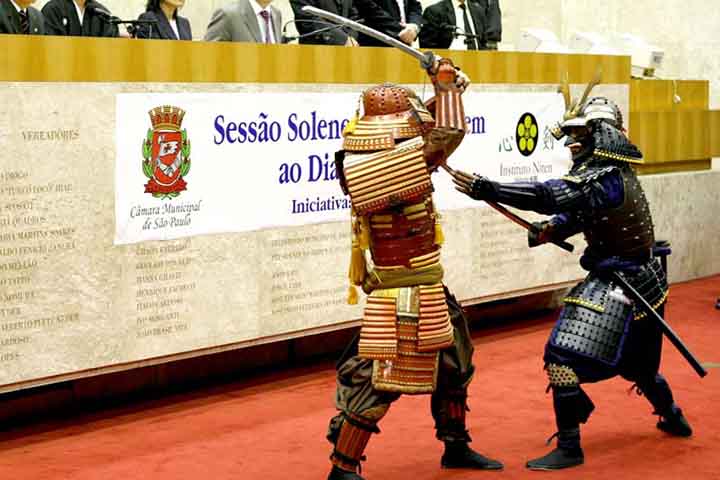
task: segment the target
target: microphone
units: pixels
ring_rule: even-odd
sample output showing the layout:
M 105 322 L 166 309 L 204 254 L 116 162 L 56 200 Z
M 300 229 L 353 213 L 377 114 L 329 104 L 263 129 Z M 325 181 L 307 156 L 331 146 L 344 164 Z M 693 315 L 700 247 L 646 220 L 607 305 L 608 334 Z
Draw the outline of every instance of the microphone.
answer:
M 153 26 L 157 31 L 158 27 L 158 23 L 157 20 L 123 20 L 116 16 L 112 15 L 111 12 L 101 5 L 95 2 L 88 2 L 85 9 L 94 14 L 107 23 L 113 25 L 117 25 L 126 24 L 128 33 L 134 38 L 138 35 L 138 27 L 145 25 L 149 30 L 148 38 L 152 38 Z
M 438 26 L 438 29 L 444 31 L 455 33 L 456 33 L 458 28 L 456 25 L 452 25 L 447 23 L 443 23 Z
M 300 19 L 298 20 L 294 19 L 285 23 L 282 28 L 282 43 L 288 43 L 292 41 L 326 32 L 342 30 L 346 27 L 342 25 L 334 25 L 318 20 L 306 20 Z M 323 27 L 307 33 L 294 36 L 286 36 L 286 30 L 287 26 L 292 23 L 309 23 L 323 25 L 325 26 Z M 363 23 L 364 19 L 355 20 L 359 23 Z
M 111 21 L 118 18 L 113 16 L 111 12 L 101 5 L 97 3 L 93 2 L 88 2 L 86 5 L 86 9 L 90 12 L 96 15 L 106 21 Z

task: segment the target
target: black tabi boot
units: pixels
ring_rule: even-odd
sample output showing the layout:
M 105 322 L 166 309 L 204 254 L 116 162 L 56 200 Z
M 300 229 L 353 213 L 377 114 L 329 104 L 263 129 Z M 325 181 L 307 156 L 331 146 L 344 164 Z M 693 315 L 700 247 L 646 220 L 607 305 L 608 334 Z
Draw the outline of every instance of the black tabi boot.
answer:
M 328 477 L 328 480 L 363 480 L 363 477 L 359 476 L 357 473 L 343 470 L 337 466 L 333 466 L 333 467 Z
M 584 455 L 580 443 L 580 430 L 578 428 L 567 430 L 561 430 L 557 432 L 557 447 L 544 456 L 527 462 L 526 467 L 532 470 L 557 470 L 577 466 L 584 463 Z
M 573 467 L 584 463 L 584 455 L 580 443 L 580 423 L 585 423 L 594 409 L 594 405 L 588 396 L 577 384 L 573 386 L 553 386 L 553 404 L 555 412 L 558 432 L 549 439 L 548 443 L 557 435 L 557 447 L 546 455 L 527 462 L 526 467 L 532 470 L 555 470 Z
M 471 439 L 466 427 L 467 393 L 465 389 L 459 389 L 434 393 L 431 399 L 431 409 L 436 425 L 436 437 L 444 442 L 445 449 L 441 459 L 441 468 L 452 469 L 502 470 L 504 466 L 501 462 L 486 457 L 474 451 L 469 446 Z
M 638 381 L 637 385 L 638 389 L 638 393 L 645 395 L 655 409 L 654 413 L 660 416 L 660 420 L 656 423 L 657 428 L 671 435 L 682 437 L 688 437 L 692 435 L 692 429 L 687 420 L 684 416 L 681 409 L 674 403 L 673 395 L 668 383 L 662 375 L 658 373 L 652 379 L 645 381 Z
M 681 409 L 673 404 L 672 413 L 661 415 L 660 419 L 657 423 L 657 428 L 671 435 L 682 437 L 689 437 L 693 434 L 692 429 L 687 420 L 684 416 Z
M 486 457 L 476 452 L 470 448 L 467 442 L 463 441 L 444 441 L 445 450 L 441 460 L 441 464 L 442 468 L 453 469 L 467 469 L 490 470 L 501 470 L 505 467 L 501 462 Z

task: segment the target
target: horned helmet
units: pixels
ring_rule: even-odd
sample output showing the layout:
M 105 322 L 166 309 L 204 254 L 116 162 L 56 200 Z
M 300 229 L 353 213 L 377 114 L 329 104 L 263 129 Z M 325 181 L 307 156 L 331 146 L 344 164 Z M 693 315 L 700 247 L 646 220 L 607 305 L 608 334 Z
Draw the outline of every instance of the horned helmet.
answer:
M 590 97 L 591 90 L 600 83 L 601 75 L 599 69 L 594 78 L 586 87 L 582 96 L 578 99 L 571 99 L 567 74 L 558 90 L 563 95 L 566 109 L 562 122 L 558 122 L 552 129 L 553 136 L 559 140 L 566 136 L 583 136 L 580 132 L 588 130 L 589 122 L 597 119 L 608 123 L 619 130 L 624 131 L 623 115 L 617 104 L 606 97 L 598 96 Z

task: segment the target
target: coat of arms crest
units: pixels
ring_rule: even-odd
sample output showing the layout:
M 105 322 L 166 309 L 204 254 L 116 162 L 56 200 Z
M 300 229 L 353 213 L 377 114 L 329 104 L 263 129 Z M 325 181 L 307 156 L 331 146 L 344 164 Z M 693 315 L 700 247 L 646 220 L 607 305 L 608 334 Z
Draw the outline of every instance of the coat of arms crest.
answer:
M 184 178 L 189 173 L 191 164 L 190 157 L 190 142 L 187 136 L 187 131 L 180 128 L 186 111 L 179 108 L 166 105 L 152 109 L 149 113 L 151 119 L 152 127 L 148 131 L 142 147 L 143 157 L 142 168 L 145 175 L 149 180 L 145 187 L 145 192 L 162 199 L 174 199 L 187 189 L 187 184 Z

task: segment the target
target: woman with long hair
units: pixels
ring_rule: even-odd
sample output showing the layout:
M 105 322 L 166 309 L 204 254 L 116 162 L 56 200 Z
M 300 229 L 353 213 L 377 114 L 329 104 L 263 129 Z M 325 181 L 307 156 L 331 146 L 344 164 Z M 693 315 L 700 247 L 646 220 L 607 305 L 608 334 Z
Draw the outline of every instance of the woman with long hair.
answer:
M 139 16 L 139 20 L 143 21 L 154 22 L 149 24 L 139 26 L 136 34 L 137 38 L 145 38 L 175 40 L 192 40 L 192 35 L 190 23 L 187 18 L 179 16 L 178 11 L 185 5 L 185 0 L 147 0 L 146 11 Z

